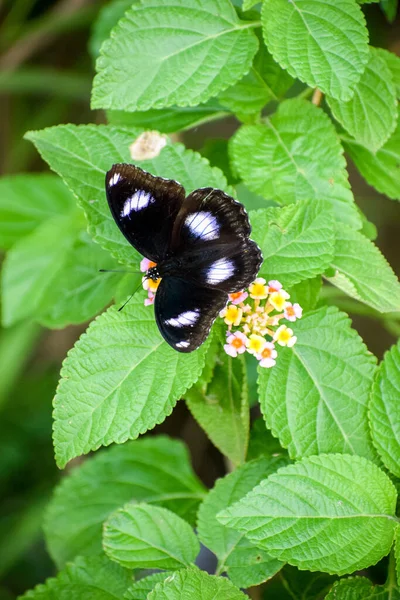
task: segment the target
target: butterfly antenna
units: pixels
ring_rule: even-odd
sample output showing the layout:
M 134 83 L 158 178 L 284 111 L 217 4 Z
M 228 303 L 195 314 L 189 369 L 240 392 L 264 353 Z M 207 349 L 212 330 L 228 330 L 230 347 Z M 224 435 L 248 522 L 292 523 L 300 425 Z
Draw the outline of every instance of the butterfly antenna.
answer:
M 118 310 L 118 312 L 122 311 L 122 310 L 129 302 L 136 293 L 141 286 L 142 286 L 142 282 L 141 282 L 131 295 L 128 298 L 124 303 Z

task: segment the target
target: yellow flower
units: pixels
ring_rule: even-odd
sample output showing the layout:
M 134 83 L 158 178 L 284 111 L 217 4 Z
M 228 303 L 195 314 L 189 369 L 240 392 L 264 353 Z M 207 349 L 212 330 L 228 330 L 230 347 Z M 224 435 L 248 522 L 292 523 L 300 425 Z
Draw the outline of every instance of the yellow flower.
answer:
M 289 328 L 285 325 L 281 325 L 275 332 L 274 339 L 279 345 L 284 346 L 292 347 L 297 341 L 297 337 L 293 335 L 293 330 Z
M 269 302 L 276 310 L 280 312 L 285 308 L 286 303 L 287 299 L 291 296 L 284 290 L 280 290 L 272 293 L 269 298 Z
M 226 324 L 231 325 L 238 326 L 241 321 L 243 313 L 242 309 L 235 305 L 230 305 L 221 311 L 220 316 L 223 317 Z
M 268 287 L 264 278 L 257 278 L 249 287 L 250 297 L 254 299 L 259 300 L 267 298 L 268 294 Z
M 251 334 L 248 339 L 246 343 L 247 348 L 248 352 L 255 355 L 255 354 L 259 354 L 263 351 L 265 347 L 267 342 L 266 341 L 262 336 L 254 334 Z

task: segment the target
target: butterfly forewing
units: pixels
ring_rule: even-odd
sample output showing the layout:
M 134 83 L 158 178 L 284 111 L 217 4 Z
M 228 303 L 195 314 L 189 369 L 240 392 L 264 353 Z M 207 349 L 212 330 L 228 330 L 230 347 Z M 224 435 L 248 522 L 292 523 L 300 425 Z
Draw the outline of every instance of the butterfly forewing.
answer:
M 191 352 L 200 346 L 208 336 L 212 324 L 220 311 L 227 303 L 227 294 L 221 291 L 209 289 L 177 277 L 170 276 L 162 279 L 155 297 L 155 311 L 156 321 L 162 335 L 169 345 L 181 352 Z
M 158 263 L 163 260 L 169 248 L 172 231 L 177 216 L 185 197 L 185 192 L 183 187 L 175 181 L 153 176 L 134 165 L 124 164 L 115 164 L 106 176 L 106 186 L 107 198 L 111 212 L 119 228 L 127 239 L 141 254 Z

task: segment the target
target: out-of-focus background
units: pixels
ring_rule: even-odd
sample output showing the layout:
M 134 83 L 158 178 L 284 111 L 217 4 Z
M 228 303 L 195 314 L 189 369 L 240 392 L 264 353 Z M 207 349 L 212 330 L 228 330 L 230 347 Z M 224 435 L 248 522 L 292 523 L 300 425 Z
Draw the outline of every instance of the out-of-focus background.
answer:
M 55 466 L 51 438 L 51 404 L 61 363 L 66 353 L 86 326 L 70 327 L 60 331 L 48 331 L 31 322 L 24 322 L 7 330 L 0 330 L 0 600 L 10 600 L 55 573 L 55 568 L 46 552 L 41 529 L 43 510 L 55 485 L 63 475 Z M 104 122 L 104 114 L 89 109 L 91 83 L 94 73 L 93 54 L 97 40 L 91 42 L 92 54 L 88 50 L 93 26 L 100 10 L 107 3 L 100 0 L 0 0 L 0 175 L 48 170 L 31 143 L 22 139 L 25 131 L 65 123 Z M 377 243 L 397 273 L 400 274 L 400 231 L 399 206 L 369 187 L 349 164 L 350 176 L 354 193 L 361 208 L 378 229 Z M 190 416 L 183 403 L 179 403 L 171 416 L 158 430 L 183 438 L 189 445 L 195 470 L 207 485 L 211 486 L 216 478 L 224 473 L 225 468 L 222 459 Z M 226 141 L 239 124 L 232 117 L 195 128 L 183 134 L 182 139 L 187 146 L 200 151 L 214 164 L 223 167 L 226 163 Z M 400 333 L 395 322 L 383 323 L 368 316 L 353 313 L 354 303 L 335 298 L 335 302 L 350 313 L 357 328 L 371 351 L 380 358 Z M 364 6 L 373 44 L 400 54 L 400 18 L 389 24 L 376 4 Z

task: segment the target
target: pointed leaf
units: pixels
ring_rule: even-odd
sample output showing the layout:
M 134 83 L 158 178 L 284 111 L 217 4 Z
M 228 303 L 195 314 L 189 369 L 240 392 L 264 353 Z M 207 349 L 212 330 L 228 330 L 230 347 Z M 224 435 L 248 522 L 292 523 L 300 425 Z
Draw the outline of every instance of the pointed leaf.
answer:
M 212 576 L 196 568 L 191 568 L 187 569 L 183 569 L 169 576 L 164 582 L 157 584 L 153 591 L 148 594 L 148 600 L 192 600 L 196 599 L 207 600 L 245 600 L 248 598 L 226 578 Z
M 164 571 L 165 572 L 159 572 L 140 579 L 133 584 L 126 592 L 124 596 L 124 600 L 147 600 L 148 594 L 152 591 L 156 584 L 165 580 L 170 574 Z
M 114 0 L 101 9 L 94 23 L 89 43 L 89 50 L 94 60 L 99 56 L 101 47 L 104 41 L 110 37 L 111 31 L 113 28 L 124 15 L 125 13 L 138 0 Z
M 294 465 L 290 465 L 271 475 L 244 498 L 217 516 L 221 522 L 242 532 L 252 541 L 280 560 L 285 560 L 301 569 L 318 570 L 330 573 L 344 574 L 365 568 L 375 563 L 388 553 L 392 544 L 397 521 L 395 511 L 397 494 L 394 486 L 386 474 L 372 463 L 361 457 L 338 454 L 316 456 L 304 459 Z
M 202 0 L 201 6 L 189 4 L 184 0 L 146 0 L 133 5 L 114 29 L 112 37 L 103 44 L 96 66 L 97 74 L 94 80 L 92 99 L 92 108 L 110 108 L 132 111 L 176 105 L 181 106 L 193 106 L 205 101 L 231 85 L 247 72 L 258 46 L 257 38 L 251 30 L 253 24 L 240 21 L 230 0 Z
M 377 457 L 372 444 L 367 421 L 368 402 L 375 366 L 375 359 L 367 350 L 360 337 L 350 328 L 351 323 L 347 316 L 333 307 L 324 307 L 309 313 L 293 325 L 293 329 L 298 338 L 297 343 L 291 348 L 281 348 L 276 365 L 271 369 L 259 369 L 259 389 L 260 403 L 267 425 L 289 451 L 290 456 L 295 458 L 328 452 L 338 452 L 361 455 L 373 460 Z

